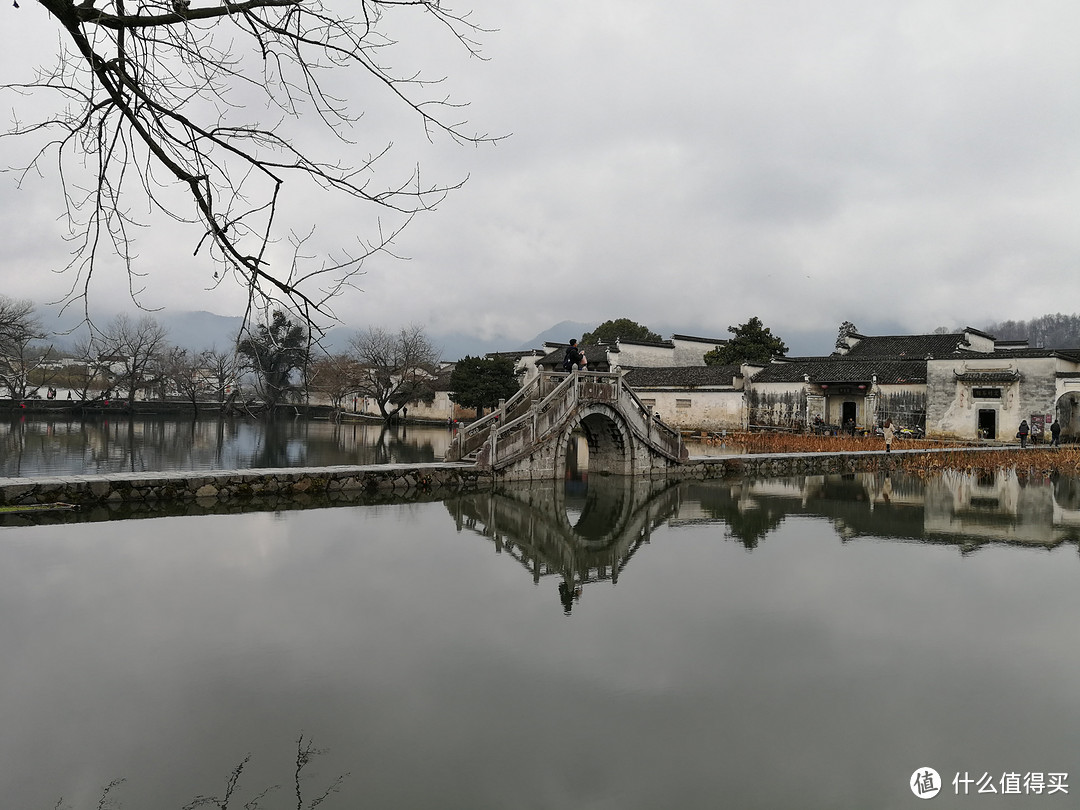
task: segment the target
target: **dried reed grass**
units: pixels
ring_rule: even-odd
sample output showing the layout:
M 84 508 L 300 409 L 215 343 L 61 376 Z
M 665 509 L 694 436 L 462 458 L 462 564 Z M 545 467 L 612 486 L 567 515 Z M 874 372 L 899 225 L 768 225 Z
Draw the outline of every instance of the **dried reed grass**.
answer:
M 1022 449 L 1017 446 L 1006 446 L 991 450 L 975 443 L 947 443 L 931 440 L 896 439 L 892 450 L 908 450 L 951 449 L 949 453 L 898 453 L 888 457 L 883 456 L 870 463 L 870 467 L 888 467 L 913 473 L 930 475 L 945 470 L 980 472 L 1015 469 L 1020 476 L 1044 476 L 1056 473 L 1080 475 L 1080 446 L 1068 445 L 1056 448 L 1039 446 Z M 823 436 L 802 434 L 757 432 L 751 433 L 733 432 L 725 436 L 725 445 L 751 454 L 772 453 L 812 453 L 876 451 L 885 450 L 882 437 Z

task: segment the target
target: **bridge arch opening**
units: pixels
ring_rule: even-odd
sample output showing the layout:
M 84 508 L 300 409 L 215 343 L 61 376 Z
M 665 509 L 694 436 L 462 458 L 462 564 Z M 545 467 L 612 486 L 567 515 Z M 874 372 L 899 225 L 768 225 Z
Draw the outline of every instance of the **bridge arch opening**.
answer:
M 632 440 L 624 421 L 600 408 L 596 408 L 584 414 L 581 418 L 565 436 L 564 473 L 568 478 L 572 475 L 583 476 L 586 481 L 589 474 L 609 474 L 628 475 L 633 473 L 632 452 Z

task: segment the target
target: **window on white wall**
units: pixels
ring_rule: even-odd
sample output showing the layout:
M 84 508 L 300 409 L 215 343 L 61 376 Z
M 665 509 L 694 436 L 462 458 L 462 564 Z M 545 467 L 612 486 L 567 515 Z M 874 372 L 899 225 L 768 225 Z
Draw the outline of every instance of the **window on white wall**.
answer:
M 691 407 L 691 399 L 676 399 L 676 408 L 686 409 Z
M 641 402 L 644 406 L 649 407 L 655 407 L 656 403 L 656 399 L 641 398 Z

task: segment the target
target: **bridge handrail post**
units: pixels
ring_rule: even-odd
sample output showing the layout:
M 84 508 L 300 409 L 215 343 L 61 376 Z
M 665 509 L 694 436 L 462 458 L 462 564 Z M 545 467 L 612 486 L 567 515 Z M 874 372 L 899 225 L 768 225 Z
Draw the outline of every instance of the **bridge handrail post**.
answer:
M 493 467 L 496 459 L 498 443 L 500 435 L 505 424 L 506 406 L 506 400 L 501 398 L 495 411 L 496 416 L 492 423 L 490 434 L 491 448 L 491 459 Z

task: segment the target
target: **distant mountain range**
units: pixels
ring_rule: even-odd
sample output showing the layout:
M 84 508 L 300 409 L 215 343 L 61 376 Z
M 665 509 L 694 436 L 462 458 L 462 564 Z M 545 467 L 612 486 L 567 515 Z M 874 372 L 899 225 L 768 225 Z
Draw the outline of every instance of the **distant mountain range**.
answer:
M 197 351 L 213 348 L 222 349 L 234 345 L 242 325 L 242 318 L 238 316 L 222 316 L 203 311 L 160 311 L 149 314 L 168 331 L 168 339 L 171 344 Z M 429 332 L 428 337 L 442 349 L 443 359 L 456 360 L 467 355 L 482 355 L 489 352 L 541 348 L 545 341 L 566 342 L 572 337 L 579 336 L 596 325 L 565 321 L 541 333 L 531 340 L 520 344 L 501 339 L 484 339 L 461 333 L 439 333 Z M 85 337 L 85 327 L 80 326 L 82 320 L 79 315 L 67 314 L 53 318 L 46 311 L 41 318 L 44 327 L 55 334 L 54 342 L 60 346 L 70 345 Z M 357 329 L 344 326 L 337 326 L 328 330 L 321 343 L 326 351 L 333 353 L 346 351 L 350 339 Z M 106 325 L 115 315 L 94 316 L 100 326 Z M 142 314 L 129 312 L 130 317 L 137 319 Z
M 224 349 L 235 345 L 243 318 L 222 316 L 203 311 L 161 311 L 150 313 L 127 313 L 133 320 L 137 320 L 144 314 L 148 314 L 167 330 L 169 344 L 198 351 L 206 349 Z M 52 317 L 48 311 L 39 311 L 42 326 L 54 334 L 53 342 L 59 346 L 69 346 L 86 338 L 87 332 L 80 313 L 67 313 Z M 115 314 L 95 316 L 95 324 L 100 328 L 106 326 Z
M 211 348 L 223 349 L 234 345 L 243 320 L 237 316 L 222 316 L 203 311 L 161 311 L 149 314 L 168 330 L 169 343 L 196 351 Z M 542 348 L 545 342 L 564 343 L 595 328 L 597 324 L 564 320 L 524 342 L 501 339 L 485 339 L 459 332 L 441 333 L 429 332 L 428 337 L 442 349 L 443 360 L 456 360 L 467 355 L 477 356 L 496 351 L 509 351 Z M 982 328 L 1001 339 L 1028 339 L 1032 344 L 1062 348 L 1080 346 L 1080 315 L 1058 315 L 1046 315 L 1027 322 L 1008 321 Z M 790 357 L 827 355 L 833 351 L 836 333 L 775 330 L 785 342 Z M 39 308 L 43 327 L 57 334 L 53 341 L 60 347 L 71 345 L 86 334 L 79 331 L 81 318 L 77 315 L 52 316 L 47 308 Z M 675 333 L 721 339 L 729 337 L 727 329 L 647 323 L 652 330 L 666 337 Z M 338 325 L 328 331 L 322 342 L 323 347 L 330 353 L 345 352 L 356 328 Z M 908 334 L 912 331 L 892 322 L 867 323 L 856 321 L 858 331 L 870 335 Z M 96 321 L 103 326 L 114 316 L 102 315 Z M 62 334 L 74 330 L 72 335 Z

